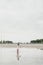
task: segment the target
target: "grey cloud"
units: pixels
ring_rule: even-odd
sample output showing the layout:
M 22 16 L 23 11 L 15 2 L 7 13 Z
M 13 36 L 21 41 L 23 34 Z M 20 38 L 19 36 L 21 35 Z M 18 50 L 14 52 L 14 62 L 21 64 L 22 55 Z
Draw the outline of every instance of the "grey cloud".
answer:
M 0 0 L 0 31 L 2 29 L 2 31 L 5 31 L 5 32 L 15 32 L 15 34 L 12 33 L 12 34 L 10 34 L 10 36 L 13 36 L 14 37 L 15 36 L 16 40 L 18 39 L 19 40 L 20 39 L 21 40 L 22 39 L 23 40 L 23 39 L 25 40 L 28 41 L 28 39 L 31 40 L 32 38 L 39 38 L 39 35 L 42 37 L 43 31 L 42 28 L 43 28 L 43 23 L 42 22 L 43 22 L 43 1 L 42 0 Z M 7 36 L 8 39 L 8 36 Z M 13 35 L 15 35 L 13 36 Z M 29 38 L 27 39 L 27 38 Z M 42 32 L 42 33 L 41 32 Z M 8 35 L 9 35 L 9 34 Z M 38 37 L 37 36 L 38 36 Z M 19 38 L 18 38 L 19 37 Z M 24 38 L 25 37 L 25 38 Z

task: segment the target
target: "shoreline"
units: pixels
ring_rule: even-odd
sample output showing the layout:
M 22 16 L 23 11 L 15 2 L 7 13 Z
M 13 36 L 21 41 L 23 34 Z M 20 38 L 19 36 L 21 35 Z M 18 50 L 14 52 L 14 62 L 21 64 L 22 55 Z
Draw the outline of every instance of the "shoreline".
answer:
M 33 48 L 42 49 L 43 51 L 43 44 L 21 44 L 20 43 L 19 48 L 24 48 L 22 47 L 27 48 Z M 0 44 L 0 48 L 4 48 L 2 47 L 9 48 L 17 48 L 18 45 L 16 44 Z

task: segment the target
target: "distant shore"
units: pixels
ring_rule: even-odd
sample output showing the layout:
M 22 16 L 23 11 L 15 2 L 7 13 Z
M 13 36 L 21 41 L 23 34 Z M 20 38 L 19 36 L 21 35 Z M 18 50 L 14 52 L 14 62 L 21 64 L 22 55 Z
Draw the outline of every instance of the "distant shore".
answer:
M 27 48 L 34 48 L 43 49 L 43 44 L 21 44 L 20 43 L 19 48 L 24 48 L 22 47 Z M 18 45 L 16 44 L 0 44 L 0 48 L 4 48 L 2 47 L 9 48 L 17 48 Z

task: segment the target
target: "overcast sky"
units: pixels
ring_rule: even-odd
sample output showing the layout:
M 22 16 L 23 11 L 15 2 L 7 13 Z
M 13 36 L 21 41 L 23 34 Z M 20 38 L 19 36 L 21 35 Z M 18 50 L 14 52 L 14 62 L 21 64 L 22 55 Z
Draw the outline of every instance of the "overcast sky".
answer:
M 17 42 L 28 42 L 33 39 L 38 39 L 43 38 L 43 0 L 0 0 L 0 41 L 1 39 L 4 40 L 11 40 Z

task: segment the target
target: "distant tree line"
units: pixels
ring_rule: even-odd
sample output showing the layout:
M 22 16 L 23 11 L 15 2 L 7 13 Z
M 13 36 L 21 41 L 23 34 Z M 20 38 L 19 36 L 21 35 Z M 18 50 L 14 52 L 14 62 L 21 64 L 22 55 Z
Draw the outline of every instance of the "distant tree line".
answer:
M 13 44 L 14 42 L 12 41 L 6 40 L 8 41 L 3 40 L 3 42 L 1 39 L 0 44 Z M 29 42 L 15 42 L 16 45 L 17 44 L 19 43 L 20 44 L 29 44 Z
M 0 44 L 7 44 L 5 43 L 10 44 L 11 43 L 12 44 L 14 42 L 10 41 L 6 41 L 4 40 L 2 41 L 1 39 Z
M 43 39 L 35 39 L 37 40 L 33 40 L 29 43 L 42 43 L 43 45 Z

